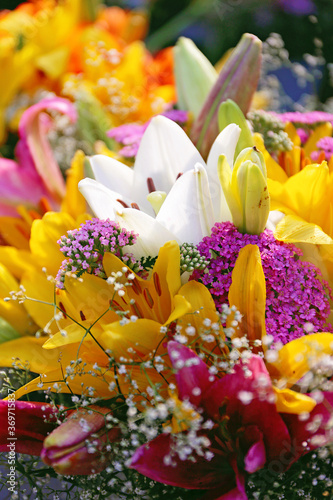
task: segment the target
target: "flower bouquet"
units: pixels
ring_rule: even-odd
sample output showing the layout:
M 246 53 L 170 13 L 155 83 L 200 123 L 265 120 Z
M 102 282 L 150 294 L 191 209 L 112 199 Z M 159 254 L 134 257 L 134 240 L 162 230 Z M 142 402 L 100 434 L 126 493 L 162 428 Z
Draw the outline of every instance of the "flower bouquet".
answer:
M 18 133 L 14 158 L 0 158 L 2 178 L 0 189 L 0 340 L 1 391 L 0 410 L 1 490 L 3 498 L 166 499 L 238 500 L 261 499 L 333 498 L 332 450 L 333 436 L 333 358 L 332 287 L 333 283 L 332 134 L 333 115 L 323 111 L 279 113 L 258 109 L 262 43 L 255 35 L 245 34 L 216 70 L 190 39 L 181 38 L 174 48 L 153 57 L 137 39 L 143 34 L 143 15 L 135 23 L 128 12 L 103 10 L 93 19 L 82 21 L 78 3 L 69 0 L 51 8 L 44 29 L 68 19 L 55 46 L 45 45 L 42 28 L 25 33 L 25 43 L 8 58 L 8 71 L 22 63 L 22 77 L 6 96 L 14 111 L 11 121 L 3 115 L 3 136 Z M 13 12 L 31 22 L 39 11 L 30 5 Z M 32 72 L 34 85 L 26 89 L 26 71 Z M 9 12 L 2 20 L 9 34 Z

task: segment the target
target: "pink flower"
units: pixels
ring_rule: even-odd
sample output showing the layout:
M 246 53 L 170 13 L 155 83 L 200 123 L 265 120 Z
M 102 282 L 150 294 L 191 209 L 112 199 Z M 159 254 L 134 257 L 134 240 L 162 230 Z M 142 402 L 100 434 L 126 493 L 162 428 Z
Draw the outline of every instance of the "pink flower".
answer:
M 109 409 L 95 406 L 80 409 L 71 413 L 70 417 L 58 427 L 45 439 L 41 455 L 42 460 L 48 465 L 50 465 L 60 474 L 88 475 L 100 472 L 106 468 L 109 460 L 112 455 L 112 451 L 110 444 L 120 438 L 121 432 L 118 427 L 113 427 L 105 417 L 112 414 Z
M 65 193 L 65 183 L 59 167 L 56 162 L 47 139 L 47 133 L 51 124 L 51 119 L 44 111 L 49 110 L 54 110 L 67 115 L 71 121 L 75 122 L 77 117 L 74 105 L 66 99 L 58 98 L 45 99 L 27 109 L 22 115 L 19 127 L 19 133 L 20 139 L 17 144 L 15 152 L 18 162 L 0 157 L 0 174 L 1 178 L 0 189 L 0 215 L 11 216 L 18 216 L 16 209 L 17 205 L 23 204 L 29 207 L 37 207 L 43 197 L 48 201 L 52 209 L 58 209 Z
M 107 133 L 107 136 L 114 139 L 125 146 L 118 152 L 121 156 L 130 158 L 136 156 L 144 133 L 151 121 L 151 119 L 142 125 L 133 123 L 119 126 L 112 129 Z M 185 124 L 188 119 L 188 114 L 186 111 L 178 110 L 170 110 L 160 114 L 180 124 Z
M 8 444 L 15 442 L 15 452 L 33 455 L 39 455 L 42 449 L 44 439 L 54 428 L 56 424 L 56 410 L 52 405 L 45 403 L 17 401 L 14 402 L 6 400 L 7 401 L 0 400 L 0 452 L 9 452 Z M 11 442 L 10 437 L 17 438 Z M 12 427 L 16 428 L 13 431 Z
M 213 421 L 214 425 L 210 431 L 201 430 L 199 434 L 209 439 L 210 444 L 204 454 L 195 456 L 195 461 L 180 459 L 178 454 L 174 452 L 177 435 L 164 433 L 138 449 L 132 457 L 130 467 L 154 480 L 167 484 L 188 489 L 210 489 L 209 498 L 222 500 L 233 499 L 246 500 L 247 496 L 245 490 L 245 481 L 246 477 L 279 458 L 281 453 L 286 449 L 290 450 L 290 435 L 281 415 L 276 410 L 271 381 L 263 361 L 259 356 L 253 355 L 246 364 L 242 363 L 237 364 L 232 372 L 218 379 L 210 374 L 208 366 L 190 349 L 171 340 L 168 344 L 168 352 L 173 366 L 177 371 L 176 377 L 179 398 L 183 401 L 187 401 L 207 419 Z M 171 456 L 175 466 L 166 465 L 165 457 Z M 242 395 L 249 395 L 248 400 L 243 399 Z

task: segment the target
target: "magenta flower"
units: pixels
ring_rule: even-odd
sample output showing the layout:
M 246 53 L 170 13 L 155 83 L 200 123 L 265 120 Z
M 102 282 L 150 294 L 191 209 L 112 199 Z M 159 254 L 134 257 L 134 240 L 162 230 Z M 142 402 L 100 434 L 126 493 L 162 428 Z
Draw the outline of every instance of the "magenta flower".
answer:
M 16 209 L 17 205 L 23 204 L 29 207 L 37 207 L 41 199 L 45 198 L 49 203 L 52 209 L 58 209 L 65 193 L 65 183 L 59 167 L 54 157 L 47 139 L 47 133 L 51 125 L 51 119 L 44 111 L 49 110 L 54 110 L 67 115 L 72 122 L 76 121 L 77 115 L 74 105 L 66 99 L 58 98 L 45 99 L 27 109 L 23 114 L 20 121 L 19 130 L 20 139 L 17 144 L 15 152 L 18 162 L 6 159 L 0 157 L 0 174 L 1 178 L 0 189 L 0 215 L 13 216 L 18 216 Z
M 168 344 L 168 351 L 173 367 L 177 370 L 176 377 L 179 398 L 183 401 L 187 401 L 206 418 L 213 422 L 213 428 L 207 431 L 201 430 L 198 435 L 207 437 L 210 443 L 203 454 L 195 454 L 195 461 L 181 459 L 175 452 L 178 434 L 168 434 L 164 433 L 138 449 L 132 457 L 130 467 L 154 480 L 167 484 L 188 489 L 210 489 L 209 498 L 222 500 L 233 499 L 246 500 L 247 496 L 245 490 L 245 482 L 246 476 L 253 473 L 279 458 L 283 451 L 290 448 L 290 437 L 286 424 L 276 410 L 271 381 L 263 361 L 259 356 L 253 355 L 248 362 L 236 365 L 233 371 L 218 379 L 210 374 L 208 366 L 190 349 L 171 340 Z M 167 465 L 165 458 L 172 456 L 173 465 Z
M 8 452 L 9 448 L 7 444 L 15 442 L 15 452 L 33 455 L 40 455 L 45 437 L 56 427 L 56 409 L 51 405 L 46 403 L 18 401 L 14 402 L 0 400 L 0 452 Z M 16 438 L 14 442 L 10 440 L 11 437 Z M 9 426 L 13 424 L 14 430 Z

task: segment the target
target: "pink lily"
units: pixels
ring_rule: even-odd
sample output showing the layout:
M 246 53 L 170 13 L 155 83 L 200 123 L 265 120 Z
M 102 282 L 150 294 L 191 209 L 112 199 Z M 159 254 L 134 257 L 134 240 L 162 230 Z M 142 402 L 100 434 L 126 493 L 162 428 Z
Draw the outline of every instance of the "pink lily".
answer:
M 76 121 L 77 115 L 74 105 L 66 99 L 56 97 L 51 99 L 45 99 L 27 109 L 22 115 L 19 127 L 19 133 L 20 139 L 17 144 L 15 152 L 18 162 L 0 157 L 0 174 L 1 178 L 0 189 L 0 215 L 17 216 L 16 206 L 22 204 L 32 207 L 36 207 L 42 198 L 46 198 L 53 209 L 58 209 L 65 192 L 65 182 L 47 139 L 47 132 L 51 124 L 50 118 L 44 111 L 49 110 L 55 110 L 67 115 L 72 122 Z
M 15 452 L 33 455 L 40 455 L 45 437 L 53 430 L 56 424 L 56 409 L 51 405 L 46 403 L 32 402 L 1 400 L 0 403 L 0 452 L 8 452 L 10 448 L 7 446 L 11 443 L 15 443 Z M 12 436 L 16 440 L 10 440 Z M 11 424 L 15 429 L 11 429 Z
M 206 451 L 214 453 L 210 461 L 204 455 L 195 457 L 197 461 L 181 460 L 177 454 L 172 454 L 175 435 L 163 433 L 136 451 L 132 458 L 130 467 L 156 481 L 188 489 L 205 489 L 210 490 L 209 498 L 222 500 L 233 499 L 246 500 L 247 496 L 245 490 L 245 480 L 247 475 L 255 472 L 274 460 L 278 460 L 281 453 L 286 447 L 290 449 L 290 436 L 286 425 L 276 410 L 271 381 L 263 361 L 259 356 L 253 355 L 246 365 L 241 363 L 235 366 L 233 373 L 229 373 L 218 379 L 210 374 L 208 366 L 190 349 L 171 340 L 168 344 L 168 351 L 173 367 L 177 370 L 176 377 L 179 399 L 187 401 L 207 418 L 215 422 L 211 431 L 202 431 L 211 442 Z M 171 454 L 176 466 L 165 465 L 164 457 Z M 251 395 L 251 399 L 244 404 L 241 400 L 241 393 Z

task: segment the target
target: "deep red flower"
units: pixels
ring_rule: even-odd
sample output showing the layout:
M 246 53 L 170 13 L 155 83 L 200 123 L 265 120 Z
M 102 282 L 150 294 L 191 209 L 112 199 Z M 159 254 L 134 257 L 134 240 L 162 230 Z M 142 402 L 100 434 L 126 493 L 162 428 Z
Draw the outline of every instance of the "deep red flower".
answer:
M 203 411 L 203 415 L 214 422 L 214 428 L 209 431 L 202 431 L 211 442 L 207 450 L 213 452 L 214 457 L 210 461 L 203 456 L 196 456 L 196 461 L 181 460 L 177 454 L 171 455 L 176 466 L 168 466 L 164 461 L 165 456 L 172 454 L 177 436 L 170 434 L 162 434 L 137 450 L 131 460 L 131 467 L 152 479 L 163 483 L 188 489 L 205 489 L 212 490 L 207 498 L 240 500 L 247 499 L 245 488 L 246 476 L 268 465 L 271 461 L 278 460 L 285 448 L 290 449 L 290 434 L 280 414 L 276 411 L 274 395 L 270 378 L 263 361 L 259 356 L 253 355 L 246 364 L 242 363 L 237 364 L 232 372 L 219 379 L 211 375 L 207 365 L 190 349 L 171 340 L 168 344 L 169 356 L 174 367 L 177 371 L 176 377 L 179 399 L 188 401 L 197 409 Z M 242 403 L 244 394 L 250 396 L 246 403 Z
M 45 403 L 17 401 L 7 401 L 0 400 L 0 452 L 5 452 L 9 450 L 8 444 L 15 442 L 15 452 L 33 455 L 40 455 L 45 437 L 56 427 L 56 410 L 52 405 Z M 9 438 L 16 438 L 14 441 Z M 15 431 L 11 428 L 15 426 Z

